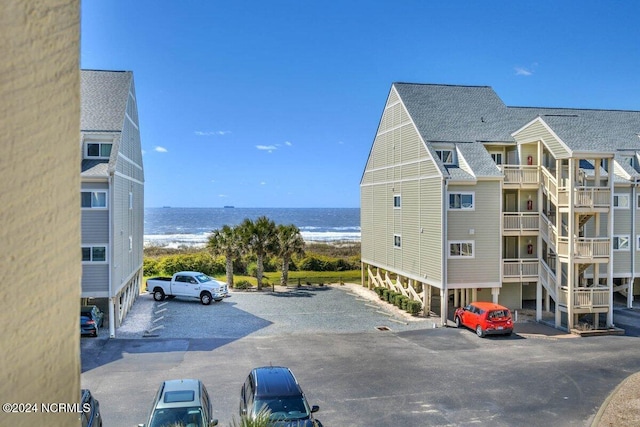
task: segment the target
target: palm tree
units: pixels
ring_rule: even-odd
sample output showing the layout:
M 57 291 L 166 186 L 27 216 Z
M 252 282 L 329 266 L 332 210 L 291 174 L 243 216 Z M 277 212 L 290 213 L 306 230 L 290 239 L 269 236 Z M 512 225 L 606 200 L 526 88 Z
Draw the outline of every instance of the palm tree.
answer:
M 225 256 L 226 264 L 226 273 L 227 283 L 229 287 L 233 287 L 233 261 L 241 255 L 241 247 L 240 236 L 237 229 L 233 228 L 228 225 L 224 225 L 221 229 L 217 229 L 213 231 L 208 240 L 207 246 L 211 253 L 215 256 L 221 255 Z
M 296 254 L 300 255 L 304 255 L 305 243 L 300 233 L 300 230 L 294 225 L 278 225 L 276 235 L 277 241 L 276 250 L 276 254 L 281 258 L 282 262 L 281 285 L 285 286 L 288 281 L 288 273 L 292 255 Z
M 258 290 L 262 290 L 262 281 L 264 270 L 264 261 L 265 257 L 272 253 L 274 248 L 275 242 L 276 226 L 274 222 L 265 216 L 260 216 L 255 222 L 248 218 L 244 220 L 240 226 L 243 242 L 246 246 L 246 250 L 252 253 L 256 256 L 257 268 L 256 277 Z

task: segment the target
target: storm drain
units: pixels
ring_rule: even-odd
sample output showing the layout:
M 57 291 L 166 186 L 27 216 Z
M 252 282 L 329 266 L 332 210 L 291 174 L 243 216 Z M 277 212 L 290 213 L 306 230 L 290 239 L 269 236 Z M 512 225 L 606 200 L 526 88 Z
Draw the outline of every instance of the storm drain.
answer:
M 377 326 L 376 329 L 380 331 L 390 331 L 391 329 L 389 327 L 385 326 Z

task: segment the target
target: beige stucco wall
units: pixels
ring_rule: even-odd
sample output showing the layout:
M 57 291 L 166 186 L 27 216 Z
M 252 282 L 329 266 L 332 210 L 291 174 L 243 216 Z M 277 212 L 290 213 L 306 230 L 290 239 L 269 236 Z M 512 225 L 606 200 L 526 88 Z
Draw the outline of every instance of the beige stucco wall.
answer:
M 3 0 L 0 12 L 0 148 L 0 268 L 3 278 L 0 291 L 0 343 L 2 362 L 0 366 L 0 401 L 21 403 L 73 403 L 78 401 L 80 385 L 79 324 L 80 275 L 79 140 L 79 0 Z M 47 414 L 43 413 L 13 414 L 1 411 L 0 426 L 68 426 L 79 425 L 78 414 Z

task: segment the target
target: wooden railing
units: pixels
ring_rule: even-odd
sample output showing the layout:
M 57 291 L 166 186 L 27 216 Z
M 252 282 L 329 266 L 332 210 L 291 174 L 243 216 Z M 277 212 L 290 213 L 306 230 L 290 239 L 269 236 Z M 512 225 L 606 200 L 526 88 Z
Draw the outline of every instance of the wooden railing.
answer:
M 587 187 L 583 186 L 573 188 L 574 196 L 574 207 L 581 208 L 608 208 L 610 205 L 610 197 L 611 195 L 609 187 Z M 558 206 L 569 206 L 569 188 L 558 189 Z
M 602 238 L 574 238 L 574 251 L 573 255 L 576 257 L 587 258 L 601 258 L 610 256 L 610 240 L 607 236 Z M 569 237 L 558 237 L 557 242 L 557 253 L 562 256 L 569 256 Z
M 519 232 L 528 231 L 538 231 L 539 227 L 539 213 L 503 213 L 503 229 L 506 231 L 515 231 Z
M 556 249 L 556 242 L 558 235 L 556 226 L 543 214 L 539 216 L 540 220 L 539 229 L 543 237 L 548 243 L 555 252 Z
M 546 289 L 550 296 L 554 301 L 557 301 L 556 284 L 556 276 L 549 266 L 543 261 L 541 261 L 539 271 L 540 271 L 539 278 L 542 285 Z
M 513 279 L 517 279 L 521 281 L 538 281 L 539 260 L 535 259 L 503 259 L 503 277 L 506 279 L 510 278 Z
M 609 295 L 611 291 L 608 287 L 597 286 L 595 287 L 578 287 L 573 290 L 574 301 L 573 304 L 574 308 L 586 308 L 609 307 Z M 561 287 L 559 297 L 559 304 L 567 306 L 568 304 L 568 287 Z
M 538 166 L 518 165 L 500 165 L 505 177 L 504 182 L 506 184 L 539 184 L 538 170 Z
M 557 203 L 557 190 L 558 188 L 556 179 L 548 169 L 544 167 L 541 167 L 541 180 L 543 187 L 546 191 L 549 197 L 553 203 Z

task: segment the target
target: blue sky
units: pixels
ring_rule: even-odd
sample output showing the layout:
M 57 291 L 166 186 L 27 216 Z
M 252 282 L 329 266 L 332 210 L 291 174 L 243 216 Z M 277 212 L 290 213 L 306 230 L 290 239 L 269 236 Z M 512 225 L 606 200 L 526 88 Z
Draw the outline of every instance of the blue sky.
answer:
M 146 206 L 203 207 L 358 207 L 360 179 L 391 84 L 396 81 L 491 86 L 507 105 L 640 110 L 640 2 L 634 1 L 391 1 L 349 1 L 273 0 L 237 1 L 83 0 L 81 8 L 81 68 L 134 71 L 144 156 Z

